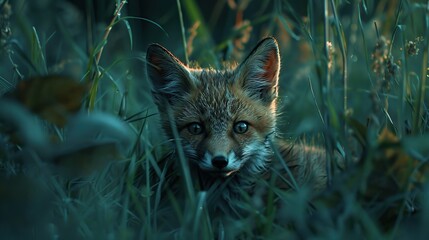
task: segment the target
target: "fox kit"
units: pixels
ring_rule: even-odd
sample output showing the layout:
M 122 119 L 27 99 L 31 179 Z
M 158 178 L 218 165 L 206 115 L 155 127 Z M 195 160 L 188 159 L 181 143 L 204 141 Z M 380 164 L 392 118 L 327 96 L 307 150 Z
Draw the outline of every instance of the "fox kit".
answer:
M 284 175 L 283 179 L 291 179 L 288 173 L 292 175 L 298 185 L 309 184 L 315 189 L 323 189 L 326 183 L 325 152 L 305 145 L 291 145 L 276 138 L 277 104 L 280 57 L 277 41 L 270 37 L 261 40 L 242 63 L 235 67 L 226 67 L 220 70 L 188 67 L 165 48 L 157 44 L 150 45 L 147 51 L 147 73 L 153 85 L 153 96 L 159 111 L 163 129 L 170 140 L 176 138 L 171 126 L 171 119 L 173 119 L 190 171 L 193 175 L 192 181 L 198 182 L 201 188 L 227 201 L 243 192 L 252 193 L 252 187 L 257 178 L 266 178 L 274 173 Z M 180 168 L 178 156 L 174 153 L 163 160 L 173 161 L 170 169 Z M 180 176 L 167 173 L 169 184 L 177 183 Z M 284 159 L 282 164 L 278 158 L 279 154 Z M 284 188 L 290 187 L 287 183 Z

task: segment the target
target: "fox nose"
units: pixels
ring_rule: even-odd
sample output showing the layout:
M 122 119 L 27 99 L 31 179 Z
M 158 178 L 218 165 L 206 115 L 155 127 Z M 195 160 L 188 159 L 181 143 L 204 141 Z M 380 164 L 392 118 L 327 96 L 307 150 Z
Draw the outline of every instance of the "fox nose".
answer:
M 217 168 L 220 169 L 221 169 L 227 166 L 228 165 L 228 161 L 226 157 L 222 156 L 217 156 L 212 159 L 212 165 Z

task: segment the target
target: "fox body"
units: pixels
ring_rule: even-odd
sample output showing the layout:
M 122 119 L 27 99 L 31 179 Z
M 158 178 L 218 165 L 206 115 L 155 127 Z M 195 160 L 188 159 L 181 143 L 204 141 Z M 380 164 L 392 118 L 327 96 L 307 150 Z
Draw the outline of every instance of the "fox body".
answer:
M 273 153 L 278 152 L 299 185 L 309 184 L 318 189 L 324 188 L 326 182 L 325 159 L 324 151 L 303 145 L 291 145 L 276 138 L 278 84 L 280 67 L 280 57 L 277 43 L 274 38 L 266 38 L 259 43 L 241 64 L 223 69 L 205 69 L 188 67 L 167 50 L 158 44 L 151 44 L 147 51 L 147 73 L 153 85 L 153 94 L 155 102 L 158 107 L 163 128 L 168 138 L 174 139 L 175 135 L 172 129 L 172 123 L 177 130 L 181 144 L 190 168 L 204 189 L 218 188 L 220 192 L 218 195 L 225 199 L 238 196 L 241 191 L 251 192 L 253 183 L 259 178 L 268 176 L 272 173 L 271 169 L 281 165 L 275 173 L 286 174 L 284 164 L 280 164 Z M 179 161 L 174 153 L 167 160 Z

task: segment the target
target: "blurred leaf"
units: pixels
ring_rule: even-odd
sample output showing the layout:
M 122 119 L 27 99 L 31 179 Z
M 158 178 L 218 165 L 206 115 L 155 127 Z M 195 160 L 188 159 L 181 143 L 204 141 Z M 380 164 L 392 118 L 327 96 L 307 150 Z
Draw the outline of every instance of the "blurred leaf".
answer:
M 89 115 L 85 114 L 79 114 L 71 119 L 65 128 L 65 142 L 57 146 L 52 150 L 51 155 L 52 163 L 63 173 L 73 176 L 87 175 L 93 172 L 101 169 L 105 167 L 111 162 L 115 160 L 123 159 L 126 155 L 133 142 L 133 134 L 128 126 L 120 119 L 112 115 L 103 113 L 96 112 Z
M 409 178 L 412 172 L 415 167 L 414 161 L 404 152 L 399 143 L 399 139 L 388 128 L 384 128 L 379 137 L 379 142 L 380 146 L 386 145 L 387 147 L 383 149 L 383 155 L 380 161 L 387 161 L 383 165 L 389 166 L 383 170 L 387 170 L 386 175 L 390 175 L 397 180 L 399 186 L 403 189 L 407 186 Z
M 406 150 L 410 156 L 413 157 L 413 175 L 412 177 L 413 183 L 423 184 L 428 182 L 429 170 L 429 136 L 427 133 L 426 135 L 416 136 L 408 136 L 404 138 L 401 142 L 405 152 Z M 397 167 L 402 167 L 401 165 Z
M 425 175 L 426 175 L 428 169 L 427 164 L 421 168 L 419 167 L 422 163 L 421 161 L 417 160 L 408 154 L 406 150 L 411 151 L 423 146 L 415 143 L 418 140 L 428 140 L 427 135 L 426 137 L 410 138 L 410 137 L 405 141 L 400 141 L 398 137 L 387 128 L 384 128 L 379 137 L 379 145 L 382 155 L 378 159 L 376 166 L 385 172 L 386 177 L 390 177 L 394 179 L 400 189 L 405 190 L 414 187 L 416 182 L 423 183 L 426 179 Z M 412 147 L 411 148 L 410 143 L 417 144 Z M 424 142 L 426 146 L 425 150 L 427 151 L 427 142 Z
M 64 126 L 68 117 L 76 112 L 80 109 L 82 100 L 86 92 L 86 87 L 82 84 L 70 78 L 61 76 L 49 75 L 50 76 L 37 77 L 21 81 L 16 88 L 11 94 L 14 97 L 26 107 L 33 112 L 39 115 L 43 118 L 51 122 L 60 126 Z
M 66 135 L 67 143 L 72 146 L 99 141 L 113 141 L 119 144 L 125 150 L 129 149 L 134 141 L 134 136 L 129 127 L 124 121 L 113 115 L 99 112 L 94 112 L 88 115 L 86 114 L 79 114 L 71 119 L 66 127 Z
M 429 161 L 429 134 L 424 134 L 426 135 L 414 136 L 408 136 L 404 137 L 401 141 L 404 148 L 407 152 L 423 161 Z
M 120 159 L 121 155 L 115 142 L 108 142 L 104 143 L 95 143 L 92 145 L 88 145 L 76 148 L 67 149 L 62 149 L 56 152 L 56 156 L 53 157 L 52 162 L 56 168 L 62 174 L 69 176 L 83 176 L 88 175 L 104 168 L 111 162 L 114 160 Z
M 39 121 L 22 105 L 14 101 L 6 99 L 0 99 L 0 121 L 2 129 L 2 132 L 11 135 L 12 137 L 16 136 L 19 138 L 15 140 L 17 140 L 18 144 L 22 144 L 27 147 L 31 148 L 35 150 L 45 151 L 48 145 L 48 138 L 41 126 Z

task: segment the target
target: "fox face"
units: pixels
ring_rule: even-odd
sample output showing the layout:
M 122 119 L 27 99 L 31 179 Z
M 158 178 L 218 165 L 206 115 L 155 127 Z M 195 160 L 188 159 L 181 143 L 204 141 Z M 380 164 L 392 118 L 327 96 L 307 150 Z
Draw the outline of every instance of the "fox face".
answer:
M 176 127 L 186 156 L 190 163 L 200 171 L 215 177 L 224 178 L 240 173 L 249 175 L 259 173 L 264 170 L 269 159 L 271 152 L 269 141 L 274 138 L 276 126 L 276 104 L 277 90 L 280 66 L 280 57 L 277 43 L 274 38 L 266 38 L 259 43 L 241 64 L 223 69 L 211 69 L 191 68 L 187 66 L 161 45 L 155 44 L 150 45 L 147 51 L 147 72 L 153 86 L 153 96 L 159 111 L 163 129 L 169 139 L 175 139 L 171 126 L 171 119 Z

